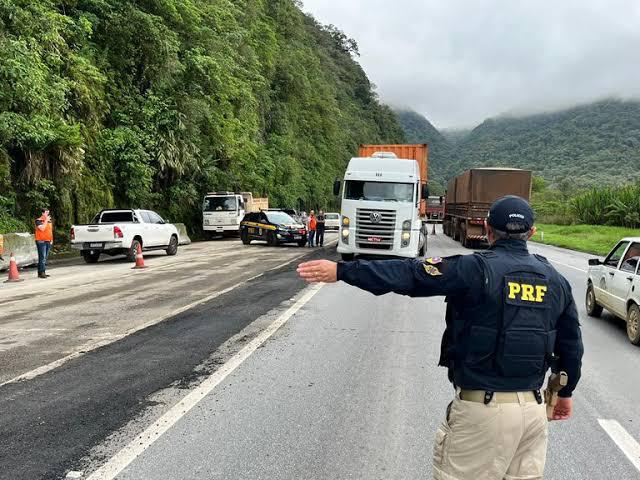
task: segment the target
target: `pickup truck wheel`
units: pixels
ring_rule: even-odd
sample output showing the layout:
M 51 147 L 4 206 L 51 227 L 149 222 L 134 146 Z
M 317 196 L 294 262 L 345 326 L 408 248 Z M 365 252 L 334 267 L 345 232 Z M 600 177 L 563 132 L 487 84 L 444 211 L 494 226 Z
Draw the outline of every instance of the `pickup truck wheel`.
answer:
M 300 247 L 304 247 L 306 246 L 308 241 L 306 235 L 305 237 L 297 242 L 298 246 Z
M 136 260 L 136 256 L 138 248 L 141 244 L 138 239 L 134 239 L 132 242 L 131 246 L 127 254 L 127 261 L 131 262 L 135 262 Z
M 100 252 L 88 251 L 82 251 L 82 255 L 84 260 L 87 264 L 94 264 L 98 262 L 100 256 Z
M 585 303 L 586 311 L 589 316 L 594 317 L 600 317 L 603 311 L 603 307 L 597 304 L 594 287 L 591 283 L 589 283 L 586 294 Z
M 627 316 L 627 333 L 628 337 L 632 344 L 636 345 L 640 345 L 640 309 L 637 304 L 632 304 L 629 308 Z
M 249 237 L 247 230 L 242 230 L 240 234 L 240 236 L 241 240 L 244 245 L 248 245 L 251 243 L 251 239 Z
M 176 255 L 178 250 L 178 240 L 176 236 L 172 236 L 168 247 L 166 250 L 167 255 L 172 256 Z

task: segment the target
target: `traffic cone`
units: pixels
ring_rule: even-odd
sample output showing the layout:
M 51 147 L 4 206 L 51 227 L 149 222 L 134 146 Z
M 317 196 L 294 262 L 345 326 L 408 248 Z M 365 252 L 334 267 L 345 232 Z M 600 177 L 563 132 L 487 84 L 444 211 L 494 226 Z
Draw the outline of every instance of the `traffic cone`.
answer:
M 136 263 L 134 267 L 131 268 L 133 269 L 143 269 L 147 268 L 144 263 L 144 261 L 141 246 L 139 243 L 136 255 Z
M 432 235 L 436 235 L 436 225 L 434 222 L 433 226 Z
M 4 283 L 17 282 L 19 282 L 24 281 L 19 277 L 19 273 L 16 261 L 13 252 L 10 255 L 10 264 L 8 278 Z

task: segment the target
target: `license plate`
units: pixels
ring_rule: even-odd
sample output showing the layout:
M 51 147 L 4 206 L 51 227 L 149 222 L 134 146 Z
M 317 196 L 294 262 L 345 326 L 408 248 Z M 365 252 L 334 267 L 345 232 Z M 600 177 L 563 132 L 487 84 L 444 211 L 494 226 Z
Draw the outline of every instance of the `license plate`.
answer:
M 297 240 L 299 240 L 303 237 L 300 235 L 294 235 L 294 239 Z
M 91 243 L 89 244 L 90 248 L 102 248 L 103 246 L 103 244 L 101 243 Z
M 380 243 L 382 240 L 382 238 L 380 237 L 368 237 L 368 241 L 372 243 Z

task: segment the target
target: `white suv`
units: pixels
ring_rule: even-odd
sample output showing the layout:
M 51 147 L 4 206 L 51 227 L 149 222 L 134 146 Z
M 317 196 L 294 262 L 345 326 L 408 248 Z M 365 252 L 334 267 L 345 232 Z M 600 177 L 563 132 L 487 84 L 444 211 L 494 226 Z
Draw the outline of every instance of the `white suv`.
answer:
M 603 262 L 598 259 L 589 260 L 588 282 L 586 297 L 586 308 L 588 315 L 599 318 L 604 308 L 627 322 L 627 333 L 631 342 L 636 345 L 640 345 L 640 273 L 638 269 L 640 262 L 640 238 L 625 238 L 620 241 Z

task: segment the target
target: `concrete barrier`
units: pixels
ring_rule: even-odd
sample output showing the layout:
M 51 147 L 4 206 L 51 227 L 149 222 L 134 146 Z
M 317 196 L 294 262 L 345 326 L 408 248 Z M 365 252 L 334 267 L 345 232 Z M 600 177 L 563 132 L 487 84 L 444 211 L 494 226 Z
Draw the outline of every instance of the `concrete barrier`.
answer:
M 179 245 L 187 245 L 191 244 L 191 240 L 188 234 L 186 227 L 186 225 L 181 223 L 178 223 L 174 224 L 178 231 L 179 239 Z
M 34 235 L 27 233 L 0 234 L 1 239 L 0 244 L 0 270 L 8 269 L 10 260 L 11 253 L 13 253 L 19 267 L 37 264 L 38 258 Z

